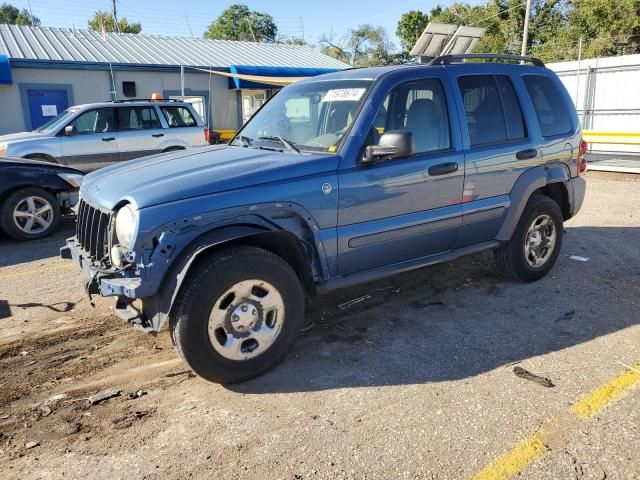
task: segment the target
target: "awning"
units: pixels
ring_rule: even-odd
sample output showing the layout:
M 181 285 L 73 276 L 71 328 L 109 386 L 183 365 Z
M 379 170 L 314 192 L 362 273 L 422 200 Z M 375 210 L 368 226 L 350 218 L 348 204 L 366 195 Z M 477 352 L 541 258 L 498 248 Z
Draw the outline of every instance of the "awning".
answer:
M 8 57 L 4 55 L 0 55 L 0 85 L 12 85 L 12 79 L 9 61 Z
M 233 76 L 229 79 L 229 88 L 236 89 L 254 89 L 279 88 L 290 83 L 311 77 L 334 72 L 340 70 L 336 69 L 308 68 L 288 67 L 257 66 L 239 65 L 230 65 L 230 71 Z

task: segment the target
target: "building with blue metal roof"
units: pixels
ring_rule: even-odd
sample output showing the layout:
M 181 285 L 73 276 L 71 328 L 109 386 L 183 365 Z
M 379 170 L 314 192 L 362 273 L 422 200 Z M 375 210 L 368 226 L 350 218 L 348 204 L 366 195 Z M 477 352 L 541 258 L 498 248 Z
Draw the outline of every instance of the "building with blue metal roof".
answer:
M 306 77 L 348 68 L 345 64 L 305 46 L 283 44 L 214 40 L 136 34 L 102 33 L 81 29 L 0 25 L 0 106 L 0 134 L 35 129 L 43 119 L 72 105 L 130 98 L 150 98 L 155 91 L 167 98 L 185 96 L 213 129 L 236 129 L 280 87 L 265 81 L 257 82 L 223 76 L 213 73 L 219 72 L 258 77 Z

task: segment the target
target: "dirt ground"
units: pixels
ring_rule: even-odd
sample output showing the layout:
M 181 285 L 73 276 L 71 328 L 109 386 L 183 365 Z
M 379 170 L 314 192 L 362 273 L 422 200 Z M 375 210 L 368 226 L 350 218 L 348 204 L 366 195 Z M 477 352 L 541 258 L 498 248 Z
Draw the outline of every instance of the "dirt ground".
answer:
M 312 301 L 307 312 L 309 327 L 285 362 L 262 378 L 229 387 L 210 384 L 193 375 L 177 357 L 166 331 L 154 338 L 125 326 L 111 311 L 112 300 L 98 298 L 93 309 L 84 294 L 82 273 L 56 255 L 65 238 L 74 234 L 70 219 L 52 239 L 18 244 L 0 236 L 0 478 L 141 478 L 308 479 L 312 478 L 459 479 L 472 477 L 538 428 L 553 421 L 579 399 L 640 360 L 640 179 L 589 174 L 588 194 L 581 214 L 567 223 L 565 241 L 559 263 L 548 277 L 534 284 L 513 283 L 495 275 L 492 256 L 486 253 L 338 292 Z M 572 422 L 561 439 L 547 443 L 545 455 L 517 469 L 516 478 L 640 479 L 640 389 L 631 388 L 592 419 Z M 514 365 L 551 380 L 551 389 L 513 374 Z M 86 398 L 108 390 L 120 391 L 120 395 L 89 407 Z M 364 294 L 372 297 L 344 310 L 336 306 Z M 590 258 L 585 262 L 569 259 L 569 254 Z

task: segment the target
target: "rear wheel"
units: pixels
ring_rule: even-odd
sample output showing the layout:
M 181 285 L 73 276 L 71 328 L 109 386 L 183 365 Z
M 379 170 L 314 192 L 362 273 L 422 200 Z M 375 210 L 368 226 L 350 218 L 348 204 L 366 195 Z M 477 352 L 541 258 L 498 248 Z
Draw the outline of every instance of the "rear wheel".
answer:
M 199 375 L 208 380 L 221 383 L 236 383 L 264 373 L 280 362 L 293 346 L 304 319 L 304 295 L 300 281 L 290 265 L 281 258 L 267 251 L 251 247 L 234 247 L 220 251 L 198 265 L 185 281 L 185 285 L 177 297 L 172 318 L 172 335 L 178 351 L 185 362 Z
M 544 195 L 535 194 L 530 198 L 510 241 L 494 251 L 497 266 L 503 273 L 512 278 L 528 282 L 534 281 L 543 277 L 552 269 L 556 262 L 560 252 L 563 236 L 563 223 L 561 210 L 554 200 Z
M 0 224 L 5 233 L 18 240 L 31 240 L 45 237 L 54 231 L 60 219 L 60 207 L 55 197 L 48 192 L 39 188 L 25 188 L 12 193 L 5 201 L 0 214 Z

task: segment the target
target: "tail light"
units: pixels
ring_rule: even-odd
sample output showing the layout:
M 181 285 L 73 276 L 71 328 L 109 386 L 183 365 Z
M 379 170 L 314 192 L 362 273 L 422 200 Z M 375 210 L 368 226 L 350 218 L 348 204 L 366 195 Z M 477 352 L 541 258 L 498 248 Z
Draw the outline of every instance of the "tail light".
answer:
M 208 127 L 205 127 L 204 130 L 204 137 L 207 144 L 211 143 L 210 142 L 210 131 Z
M 588 144 L 585 140 L 581 140 L 578 153 L 577 160 L 577 174 L 579 175 L 583 173 L 587 170 L 586 154 L 588 150 Z

